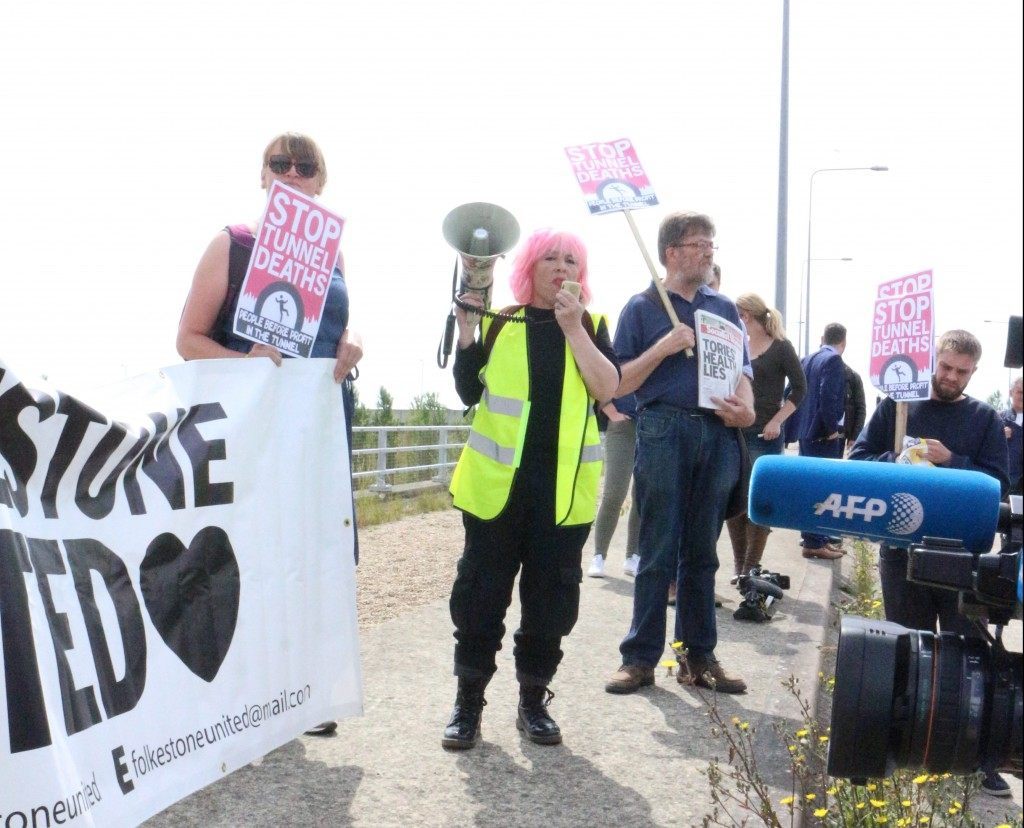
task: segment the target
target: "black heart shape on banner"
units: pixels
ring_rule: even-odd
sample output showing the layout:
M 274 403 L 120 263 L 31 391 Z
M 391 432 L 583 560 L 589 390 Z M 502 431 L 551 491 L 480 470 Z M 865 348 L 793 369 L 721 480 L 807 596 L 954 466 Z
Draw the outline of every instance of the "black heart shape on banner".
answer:
M 163 533 L 150 542 L 140 569 L 141 590 L 150 619 L 167 645 L 193 673 L 209 683 L 214 679 L 229 649 L 237 621 L 240 590 L 240 577 L 237 562 L 227 535 L 220 527 L 211 526 L 200 530 L 187 548 L 173 533 Z

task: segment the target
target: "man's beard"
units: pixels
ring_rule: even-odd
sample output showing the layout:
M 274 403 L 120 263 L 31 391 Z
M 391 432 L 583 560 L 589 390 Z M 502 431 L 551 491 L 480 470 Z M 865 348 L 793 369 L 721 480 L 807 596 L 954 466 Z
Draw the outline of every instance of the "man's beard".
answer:
M 935 398 L 940 401 L 949 402 L 953 402 L 958 400 L 962 396 L 966 386 L 957 386 L 955 392 L 943 387 L 939 384 L 937 376 L 933 375 L 931 379 L 932 390 Z
M 687 283 L 694 284 L 698 286 L 710 284 L 713 278 L 713 265 L 709 263 L 706 267 L 702 267 L 693 272 L 692 277 L 684 279 Z

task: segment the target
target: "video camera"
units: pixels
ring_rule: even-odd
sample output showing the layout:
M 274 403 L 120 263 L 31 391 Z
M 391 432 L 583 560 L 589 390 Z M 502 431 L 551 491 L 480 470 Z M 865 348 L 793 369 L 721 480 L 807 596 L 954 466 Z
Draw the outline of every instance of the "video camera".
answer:
M 1011 523 L 1000 552 L 972 556 L 954 542 L 929 538 L 909 548 L 907 580 L 958 592 L 958 612 L 976 622 L 977 637 L 908 629 L 894 623 L 849 616 L 843 619 L 838 647 L 827 770 L 830 775 L 850 778 L 857 782 L 888 776 L 897 768 L 922 768 L 932 773 L 969 773 L 985 767 L 1022 775 L 1022 654 L 1008 652 L 1002 644 L 1002 625 L 1022 615 L 1020 598 L 1022 553 L 1020 497 L 1016 497 Z M 988 621 L 997 625 L 995 638 L 988 633 Z
M 770 621 L 777 608 L 777 602 L 782 600 L 784 590 L 790 589 L 790 580 L 788 576 L 763 569 L 759 566 L 755 566 L 745 575 L 738 577 L 737 588 L 743 596 L 743 600 L 733 614 L 735 619 L 760 623 Z
M 848 616 L 842 622 L 837 655 L 827 772 L 862 784 L 869 778 L 883 778 L 900 768 L 922 768 L 931 773 L 970 773 L 983 768 L 1021 775 L 1024 708 L 1024 655 L 1007 651 L 1002 642 L 1003 625 L 1022 617 L 1024 591 L 1021 496 L 1002 505 L 998 481 L 982 472 L 768 455 L 757 460 L 751 476 L 749 514 L 753 522 L 830 535 L 854 535 L 908 548 L 908 580 L 958 593 L 958 613 L 975 624 L 976 636 L 908 629 L 895 623 Z M 1011 317 L 1006 367 L 1021 367 L 1021 317 Z M 989 553 L 997 532 L 1001 538 L 1001 550 Z

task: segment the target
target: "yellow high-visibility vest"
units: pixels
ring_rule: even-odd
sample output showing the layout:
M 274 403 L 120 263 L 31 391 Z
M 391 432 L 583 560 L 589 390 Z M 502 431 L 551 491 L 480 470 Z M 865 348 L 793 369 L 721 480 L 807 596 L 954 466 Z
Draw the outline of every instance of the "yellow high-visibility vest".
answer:
M 487 362 L 479 375 L 485 387 L 473 420 L 471 431 L 452 477 L 450 488 L 456 507 L 485 520 L 496 518 L 506 506 L 520 461 L 531 408 L 526 323 L 504 323 L 495 340 Z M 591 398 L 566 341 L 561 407 L 559 421 L 554 520 L 556 525 L 578 525 L 592 522 L 595 517 L 603 453 Z M 485 340 L 491 319 L 484 318 L 482 335 Z M 601 318 L 592 316 L 595 333 Z

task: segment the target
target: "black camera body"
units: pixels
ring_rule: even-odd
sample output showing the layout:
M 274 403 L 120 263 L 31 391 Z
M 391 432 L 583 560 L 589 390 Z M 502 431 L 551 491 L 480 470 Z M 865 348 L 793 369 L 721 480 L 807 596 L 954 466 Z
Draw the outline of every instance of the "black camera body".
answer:
M 969 773 L 984 768 L 1022 774 L 1022 728 L 1024 655 L 1007 651 L 1002 644 L 1002 625 L 1021 617 L 1022 518 L 1019 499 L 1012 514 L 1002 506 L 1003 543 L 1000 552 L 978 555 L 969 552 L 957 541 L 929 538 L 909 548 L 907 578 L 917 583 L 958 591 L 958 613 L 974 622 L 978 634 L 969 636 L 908 629 L 894 623 L 850 616 L 843 618 L 837 656 L 827 773 L 861 783 L 870 778 L 884 778 L 899 768 L 922 768 L 931 773 Z M 988 623 L 997 625 L 995 638 L 988 631 Z
M 756 565 L 745 575 L 738 577 L 737 588 L 743 596 L 743 600 L 734 613 L 734 619 L 762 623 L 770 621 L 776 610 L 778 601 L 782 600 L 784 590 L 790 589 L 790 580 L 788 576 L 768 571 Z

